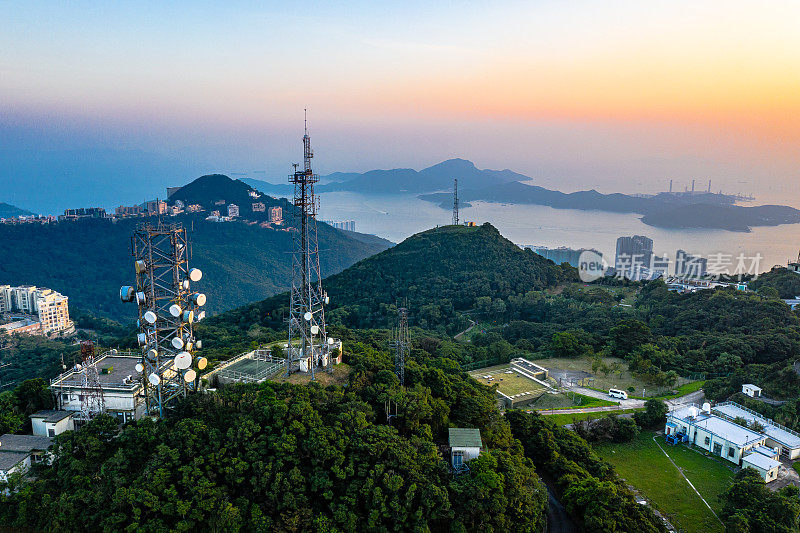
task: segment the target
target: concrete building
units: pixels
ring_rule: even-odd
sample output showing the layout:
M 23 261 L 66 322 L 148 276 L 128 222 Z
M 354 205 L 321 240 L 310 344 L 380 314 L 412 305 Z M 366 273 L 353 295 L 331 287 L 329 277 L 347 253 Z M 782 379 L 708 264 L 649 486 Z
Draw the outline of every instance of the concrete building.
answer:
M 187 206 L 186 205 L 185 211 L 188 213 L 193 213 L 203 211 L 202 205 L 198 204 L 191 204 Z
M 653 249 L 653 240 L 645 236 L 637 235 L 629 237 L 625 236 L 617 238 L 614 268 L 618 276 L 633 280 L 650 279 L 655 279 L 657 276 L 652 273 L 654 256 Z M 664 258 L 657 258 L 660 260 Z
M 144 212 L 145 212 L 149 215 L 160 215 L 167 214 L 168 209 L 167 202 L 157 199 L 155 200 L 147 201 L 140 206 Z
M 761 397 L 762 393 L 762 389 L 753 384 L 742 384 L 742 393 L 750 397 L 755 398 Z
M 664 435 L 676 435 L 685 436 L 684 440 L 736 464 L 740 465 L 744 456 L 755 448 L 766 444 L 767 436 L 734 423 L 710 412 L 710 406 L 706 409 L 701 409 L 694 405 L 690 405 L 668 412 Z
M 235 217 L 239 217 L 239 206 L 235 204 L 229 204 L 227 207 L 227 216 L 232 218 Z
M 84 218 L 106 218 L 106 212 L 104 208 L 98 207 L 94 207 L 92 208 L 86 208 L 66 209 L 63 215 L 59 215 L 58 219 L 59 221 L 70 220 L 74 220 Z
M 697 279 L 701 278 L 707 274 L 707 259 L 699 256 L 692 255 L 679 248 L 676 253 L 674 274 L 679 278 Z
M 73 412 L 58 410 L 43 410 L 30 415 L 33 435 L 38 436 L 53 437 L 67 431 L 74 430 Z
M 69 330 L 74 326 L 69 318 L 68 297 L 49 289 L 28 285 L 13 287 L 9 285 L 0 285 L 0 312 L 7 313 L 17 312 L 38 317 L 38 321 L 40 325 L 40 334 L 48 335 Z M 21 327 L 28 327 L 30 324 L 18 324 L 11 329 L 17 330 Z
M 551 248 L 539 246 L 524 246 L 525 249 L 529 249 L 559 265 L 563 263 L 567 263 L 576 268 L 580 267 L 580 257 L 583 252 L 588 251 L 594 252 L 598 257 L 602 257 L 602 253 L 599 250 L 582 248 L 574 249 L 565 247 Z
M 114 354 L 110 353 L 101 357 L 96 363 L 99 373 L 99 380 L 103 393 L 103 397 L 106 413 L 117 418 L 121 423 L 141 418 L 145 413 L 145 408 L 140 374 L 136 371 L 135 366 L 140 360 L 141 356 L 132 352 Z M 75 367 L 51 380 L 50 387 L 56 396 L 58 409 L 74 412 L 81 412 L 83 379 L 85 370 Z
M 758 471 L 764 481 L 768 483 L 777 479 L 779 468 L 782 464 L 777 460 L 759 452 L 753 452 L 744 456 L 742 460 L 742 468 L 750 467 Z
M 751 425 L 756 422 L 765 428 L 760 432 L 766 436 L 766 446 L 777 449 L 780 455 L 789 460 L 794 460 L 800 458 L 800 433 L 785 427 L 764 416 L 734 402 L 724 402 L 714 406 L 713 411 L 729 420 L 739 418 L 744 419 Z
M 451 452 L 451 463 L 454 469 L 458 469 L 465 463 L 479 456 L 482 449 L 482 442 L 479 428 L 449 428 L 449 445 Z
M 132 206 L 120 206 L 115 209 L 115 216 L 120 217 L 136 216 L 140 216 L 143 212 L 142 206 L 134 205 Z
M 282 212 L 282 208 L 278 206 L 273 206 L 269 208 L 269 222 L 272 224 L 280 225 L 283 223 Z
M 33 463 L 49 460 L 49 454 L 48 450 L 53 440 L 49 437 L 30 435 L 19 435 L 5 434 L 0 437 L 0 482 L 6 482 L 9 476 L 15 473 L 25 474 Z
M 266 205 L 262 202 L 254 202 L 256 203 L 252 203 L 252 211 L 255 212 L 266 212 Z

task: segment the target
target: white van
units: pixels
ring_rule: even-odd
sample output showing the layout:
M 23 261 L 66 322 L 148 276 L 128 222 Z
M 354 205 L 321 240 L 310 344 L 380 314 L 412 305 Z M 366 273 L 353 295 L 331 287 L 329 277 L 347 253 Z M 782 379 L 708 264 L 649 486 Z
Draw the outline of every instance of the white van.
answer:
M 608 395 L 613 398 L 624 399 L 628 399 L 628 397 L 627 392 L 617 389 L 609 389 Z

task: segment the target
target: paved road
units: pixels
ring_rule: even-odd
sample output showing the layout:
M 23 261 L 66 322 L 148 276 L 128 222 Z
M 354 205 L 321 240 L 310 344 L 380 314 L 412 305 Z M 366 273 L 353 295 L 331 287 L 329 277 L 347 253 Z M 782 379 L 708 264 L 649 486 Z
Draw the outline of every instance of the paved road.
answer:
M 618 403 L 621 409 L 631 409 L 644 407 L 645 401 L 643 400 L 633 399 L 623 400 L 611 397 L 606 393 L 582 387 L 577 387 L 570 389 L 573 391 L 583 395 Z
M 573 533 L 578 531 L 578 530 L 571 518 L 562 504 L 557 500 L 550 487 L 547 487 L 548 495 L 547 522 L 547 533 Z

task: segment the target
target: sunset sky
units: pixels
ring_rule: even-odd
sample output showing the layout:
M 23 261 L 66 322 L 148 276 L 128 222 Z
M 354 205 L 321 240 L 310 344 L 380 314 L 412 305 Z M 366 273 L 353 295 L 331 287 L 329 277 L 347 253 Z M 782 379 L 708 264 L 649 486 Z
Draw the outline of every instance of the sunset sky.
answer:
M 78 151 L 87 157 L 96 152 L 135 150 L 175 164 L 162 172 L 264 171 L 269 179 L 280 179 L 298 156 L 304 106 L 308 108 L 320 173 L 398 167 L 421 168 L 451 157 L 464 157 L 485 168 L 510 168 L 534 177 L 542 184 L 568 190 L 587 187 L 638 192 L 659 190 L 670 176 L 681 182 L 712 177 L 721 188 L 796 194 L 788 203 L 800 204 L 800 196 L 790 184 L 797 181 L 800 162 L 800 2 L 703 1 L 359 2 L 292 3 L 200 2 L 0 2 L 0 142 L 15 158 Z M 37 179 L 43 180 L 53 169 L 44 162 Z M 0 180 L 10 180 L 11 173 L 0 163 Z

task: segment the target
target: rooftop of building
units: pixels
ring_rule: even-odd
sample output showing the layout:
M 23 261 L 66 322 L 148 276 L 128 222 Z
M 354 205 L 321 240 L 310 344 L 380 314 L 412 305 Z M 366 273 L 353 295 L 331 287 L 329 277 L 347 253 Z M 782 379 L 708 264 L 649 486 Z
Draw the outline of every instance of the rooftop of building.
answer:
M 31 454 L 28 452 L 0 451 L 0 471 L 8 471 L 21 462 Z
M 482 448 L 482 442 L 480 432 L 480 430 L 476 428 L 449 428 L 449 447 L 468 448 Z
M 773 457 L 778 454 L 775 450 L 767 446 L 757 446 L 752 449 L 755 452 L 759 453 L 768 457 Z
M 762 390 L 761 388 L 753 384 L 743 384 L 742 386 L 743 388 L 747 388 L 755 390 Z
M 30 452 L 34 450 L 47 450 L 52 443 L 52 438 L 43 436 L 5 434 L 0 437 L 0 451 L 9 452 Z
M 30 415 L 30 418 L 43 419 L 44 422 L 55 423 L 60 421 L 72 415 L 73 413 L 69 411 L 57 410 L 42 410 Z
M 102 388 L 113 388 L 134 389 L 140 386 L 140 374 L 136 371 L 135 366 L 142 358 L 137 355 L 107 355 L 98 360 L 96 364 L 98 371 L 99 382 Z M 51 386 L 60 387 L 73 387 L 82 388 L 85 369 L 72 368 L 51 381 Z M 131 375 L 133 380 L 128 383 L 124 381 Z M 109 369 L 108 373 L 103 373 L 103 369 Z
M 715 406 L 714 410 L 731 419 L 739 417 L 745 419 L 748 423 L 757 422 L 765 427 L 763 433 L 773 440 L 788 448 L 793 449 L 800 448 L 800 435 L 793 431 L 776 424 L 770 419 L 762 416 L 732 402 L 728 402 Z
M 743 461 L 751 464 L 764 470 L 768 471 L 781 465 L 780 461 L 775 460 L 760 453 L 749 453 L 743 457 Z
M 687 406 L 672 411 L 668 414 L 687 423 L 705 430 L 738 446 L 743 447 L 755 442 L 758 442 L 764 439 L 763 435 L 734 423 L 726 419 L 700 410 L 692 406 Z M 696 416 L 692 417 L 692 408 L 697 412 Z

